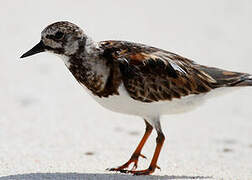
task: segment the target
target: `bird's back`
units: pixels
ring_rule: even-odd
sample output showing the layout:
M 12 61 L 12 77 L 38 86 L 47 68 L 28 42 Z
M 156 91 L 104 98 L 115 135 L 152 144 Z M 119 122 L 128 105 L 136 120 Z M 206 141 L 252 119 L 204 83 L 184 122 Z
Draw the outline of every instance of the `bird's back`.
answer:
M 131 97 L 136 100 L 148 103 L 160 101 L 170 101 L 175 98 L 176 99 L 193 94 L 203 94 L 220 87 L 248 86 L 252 86 L 252 77 L 250 74 L 244 73 L 233 72 L 211 67 L 200 65 L 193 61 L 176 54 L 160 49 L 141 44 L 122 41 L 105 41 L 100 42 L 100 46 L 104 51 L 104 57 L 108 59 L 111 62 L 116 63 L 120 70 L 123 83 L 127 91 Z

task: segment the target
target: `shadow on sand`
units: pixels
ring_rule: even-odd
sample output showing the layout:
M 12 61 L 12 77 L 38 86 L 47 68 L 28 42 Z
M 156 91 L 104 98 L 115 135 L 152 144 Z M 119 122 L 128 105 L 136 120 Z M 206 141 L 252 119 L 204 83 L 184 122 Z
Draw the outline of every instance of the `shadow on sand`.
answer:
M 194 179 L 212 179 L 212 177 L 206 176 L 166 176 L 168 175 L 162 176 L 154 176 L 156 175 L 148 176 L 136 176 L 120 174 L 105 174 L 85 173 L 82 174 L 78 173 L 31 173 L 29 174 L 21 174 L 6 176 L 0 177 L 0 180 L 112 180 L 156 180 L 156 179 L 160 180 L 181 179 L 187 180 Z

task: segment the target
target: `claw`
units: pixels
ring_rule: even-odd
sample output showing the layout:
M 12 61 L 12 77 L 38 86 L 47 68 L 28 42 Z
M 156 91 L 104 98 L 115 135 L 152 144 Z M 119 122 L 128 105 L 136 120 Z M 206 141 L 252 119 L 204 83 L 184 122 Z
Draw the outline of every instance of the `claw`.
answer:
M 120 170 L 121 173 L 125 173 L 125 174 L 130 172 L 128 171 L 130 170 Z
M 116 171 L 116 168 L 107 168 L 104 170 L 111 171 Z

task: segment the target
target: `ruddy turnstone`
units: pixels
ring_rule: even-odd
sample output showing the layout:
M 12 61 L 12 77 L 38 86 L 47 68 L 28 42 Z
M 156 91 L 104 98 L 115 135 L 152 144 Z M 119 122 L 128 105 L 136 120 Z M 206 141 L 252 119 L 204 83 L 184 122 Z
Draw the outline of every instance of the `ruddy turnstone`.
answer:
M 146 126 L 146 130 L 139 144 L 129 160 L 120 167 L 108 169 L 112 171 L 119 171 L 125 173 L 131 173 L 135 175 L 147 175 L 153 173 L 157 167 L 157 162 L 158 158 L 165 139 L 160 123 L 160 116 L 164 114 L 171 114 L 184 112 L 192 109 L 201 104 L 204 99 L 212 92 L 216 92 L 217 89 L 224 88 L 247 86 L 252 86 L 252 78 L 251 74 L 228 71 L 212 67 L 203 66 L 193 61 L 176 54 L 157 48 L 141 44 L 124 41 L 116 41 L 112 40 L 106 41 L 96 42 L 86 35 L 84 31 L 73 23 L 63 21 L 54 23 L 46 27 L 42 32 L 41 37 L 41 41 L 30 50 L 22 55 L 21 59 L 44 51 L 53 53 L 61 57 L 67 67 L 76 79 L 99 104 L 108 109 L 117 112 L 139 116 L 143 118 Z M 157 133 L 155 152 L 149 166 L 146 170 L 136 170 L 139 157 L 145 157 L 140 153 L 143 147 L 154 127 Z M 133 164 L 133 170 L 126 170 L 132 162 Z

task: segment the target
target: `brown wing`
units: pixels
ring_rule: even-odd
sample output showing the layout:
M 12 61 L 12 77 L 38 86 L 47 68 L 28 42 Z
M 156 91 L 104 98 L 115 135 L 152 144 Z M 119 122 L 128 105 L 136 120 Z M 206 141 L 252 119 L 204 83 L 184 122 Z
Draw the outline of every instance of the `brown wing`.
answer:
M 119 65 L 123 82 L 130 96 L 136 100 L 144 102 L 151 102 L 163 100 L 170 100 L 174 98 L 180 98 L 187 95 L 205 93 L 215 88 L 224 86 L 223 81 L 216 80 L 214 75 L 218 72 L 223 74 L 228 73 L 228 71 L 224 71 L 214 68 L 215 72 L 210 73 L 210 68 L 203 66 L 201 66 L 188 59 L 182 57 L 173 53 L 152 47 L 147 46 L 140 44 L 133 43 L 122 41 L 105 41 L 100 43 L 104 50 L 103 56 L 109 59 L 111 59 Z

